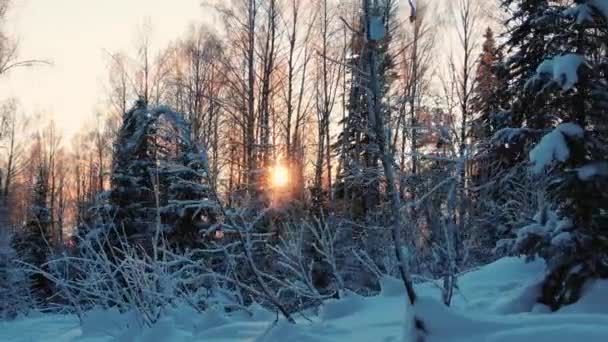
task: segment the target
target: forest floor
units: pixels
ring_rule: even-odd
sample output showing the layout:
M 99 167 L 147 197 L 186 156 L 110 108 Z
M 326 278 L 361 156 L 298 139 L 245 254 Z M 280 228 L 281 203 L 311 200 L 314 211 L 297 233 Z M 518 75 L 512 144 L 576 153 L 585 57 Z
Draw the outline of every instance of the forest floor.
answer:
M 213 311 L 200 314 L 188 309 L 175 309 L 154 327 L 144 329 L 136 328 L 129 316 L 107 311 L 92 312 L 81 325 L 76 317 L 63 315 L 34 315 L 11 322 L 0 322 L 0 341 L 96 342 L 107 341 L 169 342 L 194 341 L 311 342 L 402 342 L 405 328 L 407 305 L 399 282 L 392 279 L 384 279 L 382 293 L 377 296 L 366 298 L 353 294 L 346 294 L 344 299 L 327 302 L 316 316 L 297 315 L 298 324 L 294 326 L 282 320 L 276 321 L 276 315 L 257 306 L 251 308 L 252 316 L 238 315 L 227 316 Z M 459 278 L 459 290 L 455 296 L 452 307 L 448 309 L 439 302 L 440 292 L 435 284 L 427 283 L 417 287 L 422 298 L 416 306 L 416 314 L 424 320 L 429 333 L 427 341 L 504 342 L 508 341 L 561 342 L 569 341 L 602 342 L 608 341 L 608 281 L 598 281 L 588 286 L 582 299 L 576 304 L 552 313 L 545 307 L 534 304 L 539 282 L 545 267 L 542 262 L 527 263 L 517 258 L 505 258 L 464 275 Z

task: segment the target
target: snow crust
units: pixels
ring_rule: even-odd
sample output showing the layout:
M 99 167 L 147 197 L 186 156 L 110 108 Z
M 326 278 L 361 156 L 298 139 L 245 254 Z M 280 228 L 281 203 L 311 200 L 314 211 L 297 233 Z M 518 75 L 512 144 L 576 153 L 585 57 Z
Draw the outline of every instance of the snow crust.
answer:
M 81 325 L 76 317 L 68 315 L 48 315 L 36 314 L 10 322 L 0 322 L 0 341 L 15 342 L 30 341 L 69 342 L 133 341 L 137 342 L 230 341 L 279 342 L 341 342 L 409 341 L 412 313 L 404 295 L 396 295 L 402 288 L 397 280 L 386 278 L 381 282 L 384 287 L 380 296 L 365 298 L 349 292 L 342 299 L 327 302 L 318 316 L 311 312 L 296 315 L 299 324 L 293 325 L 283 320 L 276 321 L 276 314 L 256 304 L 249 308 L 248 313 L 241 312 L 230 315 L 213 309 L 200 313 L 184 306 L 177 306 L 151 328 L 139 328 L 134 324 L 132 314 L 113 311 L 93 310 Z M 426 341 L 435 342 L 445 341 L 464 342 L 549 341 L 553 342 L 578 341 L 605 342 L 608 335 L 608 281 L 597 281 L 586 286 L 584 294 L 579 302 L 553 313 L 535 303 L 539 290 L 539 282 L 545 270 L 545 264 L 541 261 L 526 263 L 521 258 L 506 258 L 459 277 L 459 290 L 450 309 L 440 303 L 440 292 L 435 283 L 426 283 L 416 286 L 420 297 L 414 309 L 417 317 L 424 321 L 429 332 Z

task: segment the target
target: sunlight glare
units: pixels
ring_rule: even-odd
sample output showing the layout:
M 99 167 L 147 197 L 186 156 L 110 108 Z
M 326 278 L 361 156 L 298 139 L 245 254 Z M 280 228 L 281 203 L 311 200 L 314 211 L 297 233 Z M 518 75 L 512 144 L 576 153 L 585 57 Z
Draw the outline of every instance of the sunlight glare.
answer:
M 289 182 L 289 174 L 288 170 L 285 166 L 281 165 L 275 165 L 272 170 L 271 181 L 273 186 L 276 187 L 285 187 Z

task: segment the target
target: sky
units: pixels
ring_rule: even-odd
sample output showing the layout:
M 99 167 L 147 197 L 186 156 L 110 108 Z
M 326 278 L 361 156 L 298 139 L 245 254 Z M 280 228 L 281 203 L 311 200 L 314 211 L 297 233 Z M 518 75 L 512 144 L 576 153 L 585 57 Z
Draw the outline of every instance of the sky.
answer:
M 210 17 L 208 8 L 201 7 L 201 0 L 13 0 L 14 5 L 8 19 L 7 30 L 19 39 L 20 45 L 19 53 L 22 59 L 42 59 L 50 61 L 53 65 L 15 70 L 7 77 L 0 80 L 0 100 L 15 96 L 20 102 L 24 113 L 53 118 L 68 140 L 85 125 L 94 121 L 95 113 L 103 110 L 107 75 L 108 53 L 120 51 L 132 52 L 139 28 L 146 22 L 152 23 L 152 47 L 161 48 L 187 31 L 189 26 Z

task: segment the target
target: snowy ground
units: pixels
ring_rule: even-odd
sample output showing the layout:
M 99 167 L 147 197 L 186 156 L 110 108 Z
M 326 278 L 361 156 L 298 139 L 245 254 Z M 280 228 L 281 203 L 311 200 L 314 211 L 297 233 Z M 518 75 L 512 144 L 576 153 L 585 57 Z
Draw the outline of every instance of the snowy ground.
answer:
M 176 310 L 151 329 L 142 330 L 129 327 L 130 317 L 116 313 L 98 312 L 91 314 L 82 327 L 74 316 L 41 315 L 12 322 L 0 322 L 0 341 L 98 342 L 105 341 L 178 342 L 187 341 L 318 342 L 392 342 L 403 341 L 405 302 L 402 289 L 397 281 L 388 279 L 384 283 L 382 295 L 371 298 L 365 298 L 352 294 L 341 300 L 327 303 L 317 317 L 299 317 L 297 326 L 281 321 L 275 324 L 276 315 L 260 308 L 252 308 L 253 318 L 243 315 L 227 317 L 217 312 L 207 312 L 202 315 L 188 310 Z M 567 341 L 608 342 L 608 282 L 597 282 L 589 286 L 583 299 L 577 304 L 563 309 L 556 313 L 548 313 L 547 309 L 534 304 L 538 281 L 545 266 L 539 262 L 527 264 L 517 258 L 507 258 L 462 276 L 460 280 L 460 291 L 454 301 L 454 308 L 448 310 L 438 302 L 439 292 L 432 284 L 421 285 L 418 290 L 422 297 L 416 308 L 417 312 L 425 321 L 430 332 L 428 341 L 499 342 L 511 341 L 558 342 Z

